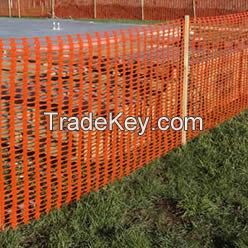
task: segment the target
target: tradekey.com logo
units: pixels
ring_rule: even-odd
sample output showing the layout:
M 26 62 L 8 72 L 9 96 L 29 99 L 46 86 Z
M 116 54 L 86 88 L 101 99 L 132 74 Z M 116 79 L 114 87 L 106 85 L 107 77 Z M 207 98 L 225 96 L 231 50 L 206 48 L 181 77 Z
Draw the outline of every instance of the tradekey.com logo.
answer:
M 89 113 L 88 115 L 81 118 L 77 117 L 59 116 L 58 112 L 45 112 L 44 115 L 48 117 L 49 127 L 50 131 L 58 130 L 63 131 L 79 131 L 80 129 L 83 131 L 105 131 L 107 130 L 112 131 L 116 128 L 122 131 L 127 131 L 132 132 L 137 131 L 140 136 L 144 135 L 146 131 L 149 127 L 153 131 L 158 131 L 156 130 L 165 131 L 171 130 L 176 131 L 189 131 L 189 129 L 193 131 L 200 130 L 198 131 L 203 131 L 204 127 L 203 123 L 203 119 L 200 117 L 184 117 L 186 118 L 176 117 L 170 118 L 166 116 L 163 116 L 157 119 L 155 126 L 151 117 L 135 117 L 133 116 L 125 117 L 123 113 L 115 115 L 111 113 L 106 117 L 94 117 L 94 113 Z M 55 123 L 57 124 L 55 128 Z
M 74 117 L 62 116 L 60 118 L 58 112 L 45 112 L 44 115 L 48 116 L 49 128 L 50 131 L 54 131 L 59 129 L 61 131 L 77 131 L 81 130 L 86 132 L 89 131 L 105 131 L 107 130 L 112 131 L 116 128 L 122 131 L 127 131 L 131 132 L 138 131 L 138 133 L 141 137 L 149 128 L 153 131 L 158 131 L 156 130 L 165 131 L 171 130 L 176 131 L 187 131 L 191 130 L 194 131 L 198 130 L 201 131 L 204 129 L 203 120 L 201 117 L 184 117 L 186 118 L 176 117 L 170 118 L 166 116 L 161 117 L 154 123 L 151 117 L 137 117 L 131 116 L 125 117 L 122 112 L 116 115 L 110 112 L 108 116 L 100 117 L 96 117 L 92 112 L 86 115 L 81 118 L 73 116 Z

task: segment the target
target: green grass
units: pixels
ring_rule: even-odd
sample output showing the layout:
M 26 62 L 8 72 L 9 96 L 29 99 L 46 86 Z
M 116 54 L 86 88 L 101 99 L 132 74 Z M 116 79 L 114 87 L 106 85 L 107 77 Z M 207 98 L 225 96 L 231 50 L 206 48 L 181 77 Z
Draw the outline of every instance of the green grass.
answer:
M 248 247 L 248 111 L 212 131 L 201 136 L 182 148 L 177 149 L 165 157 L 142 169 L 122 181 L 109 186 L 97 193 L 93 193 L 86 197 L 83 197 L 81 201 L 59 211 L 54 211 L 49 215 L 30 225 L 19 227 L 16 231 L 10 230 L 0 234 L 0 247 L 71 247 L 75 248 L 80 247 L 104 248 L 114 247 L 118 248 L 179 247 L 212 247 L 217 248 Z

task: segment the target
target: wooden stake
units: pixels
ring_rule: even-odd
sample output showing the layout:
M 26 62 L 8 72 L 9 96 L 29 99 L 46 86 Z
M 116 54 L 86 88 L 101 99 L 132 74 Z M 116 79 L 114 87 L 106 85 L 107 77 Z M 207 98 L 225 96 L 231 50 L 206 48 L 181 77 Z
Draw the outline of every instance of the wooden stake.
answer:
M 9 17 L 12 17 L 12 4 L 11 0 L 8 0 L 8 7 L 9 13 Z
M 193 0 L 193 8 L 194 18 L 196 18 L 196 2 L 197 1 Z
M 18 10 L 18 17 L 21 18 L 21 11 L 20 0 L 17 0 Z
M 183 118 L 186 118 L 188 114 L 188 91 L 189 73 L 189 50 L 190 32 L 190 18 L 189 16 L 185 16 L 185 24 L 184 43 L 184 72 L 183 91 L 182 108 Z M 187 141 L 187 134 L 185 130 L 183 128 L 182 135 L 182 145 L 185 145 Z
M 52 17 L 54 20 L 55 16 L 55 0 L 51 0 L 51 7 Z
M 141 4 L 142 16 L 142 21 L 145 20 L 144 9 L 144 0 L 141 0 Z
M 245 61 L 245 53 L 243 49 L 240 54 L 240 62 L 239 79 L 239 83 L 238 90 L 240 93 L 240 95 L 238 96 L 236 96 L 242 99 L 242 94 L 247 91 L 245 91 L 245 85 L 246 85 L 245 81 L 246 81 L 244 77 L 245 67 L 244 69 Z
M 97 4 L 96 0 L 92 0 L 94 1 L 94 19 L 98 18 L 97 17 Z

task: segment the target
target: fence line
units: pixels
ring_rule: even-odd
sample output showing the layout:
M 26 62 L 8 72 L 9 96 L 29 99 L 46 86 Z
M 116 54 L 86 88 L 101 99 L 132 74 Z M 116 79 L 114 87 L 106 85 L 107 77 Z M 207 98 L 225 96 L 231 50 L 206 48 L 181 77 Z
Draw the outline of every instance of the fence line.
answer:
M 193 18 L 186 22 L 183 18 L 157 25 L 149 25 L 126 30 L 101 33 L 51 38 L 16 39 L 0 40 L 0 112 L 0 228 L 5 229 L 10 226 L 14 228 L 19 224 L 28 223 L 33 219 L 39 219 L 42 214 L 46 214 L 52 210 L 79 199 L 83 195 L 101 188 L 117 179 L 121 179 L 159 157 L 199 135 L 200 131 L 189 131 L 185 133 L 169 130 L 165 132 L 148 128 L 143 135 L 139 136 L 138 131 L 124 132 L 114 127 L 112 131 L 77 131 L 59 130 L 59 120 L 54 118 L 54 131 L 48 131 L 49 124 L 44 112 L 57 112 L 59 116 L 76 116 L 81 117 L 92 112 L 96 116 L 106 117 L 111 113 L 124 113 L 121 124 L 127 116 L 151 116 L 150 127 L 156 126 L 156 120 L 163 115 L 169 117 L 202 116 L 205 130 L 213 128 L 248 108 L 248 12 L 239 14 L 210 18 Z
M 81 1 L 71 0 L 22 0 L 20 5 L 20 0 L 3 0 L 0 4 L 0 16 L 39 17 L 77 18 L 105 18 L 128 19 L 151 20 L 169 20 L 181 18 L 186 15 L 189 15 L 193 17 L 212 16 L 243 12 L 248 10 L 248 2 L 245 0 L 232 0 L 228 1 L 224 0 L 174 0 L 159 0 L 155 1 L 145 0 L 85 0 Z

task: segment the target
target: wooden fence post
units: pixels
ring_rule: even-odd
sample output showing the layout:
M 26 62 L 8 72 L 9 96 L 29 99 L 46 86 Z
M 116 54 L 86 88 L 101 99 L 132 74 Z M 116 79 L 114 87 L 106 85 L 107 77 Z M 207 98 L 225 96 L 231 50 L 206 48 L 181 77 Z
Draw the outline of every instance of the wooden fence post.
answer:
M 240 99 L 242 99 L 242 95 L 244 94 L 245 90 L 245 79 L 243 74 L 245 71 L 244 64 L 245 66 L 245 52 L 243 49 L 240 53 L 240 61 L 239 78 L 239 83 L 238 87 L 239 95 L 237 97 Z
M 11 0 L 8 0 L 8 7 L 9 17 L 12 17 L 12 4 Z
M 18 17 L 21 18 L 21 11 L 20 0 L 17 0 L 18 10 Z
M 141 0 L 141 5 L 142 17 L 142 21 L 145 20 L 144 9 L 144 0 Z
M 194 18 L 196 18 L 196 0 L 193 0 L 193 8 Z
M 55 16 L 55 0 L 51 0 L 51 7 L 52 17 L 54 20 Z
M 93 3 L 94 7 L 94 19 L 98 18 L 97 17 L 97 1 L 95 0 L 93 0 L 94 4 Z
M 190 35 L 190 18 L 189 16 L 185 16 L 185 21 L 184 44 L 184 70 L 183 89 L 182 108 L 182 117 L 185 118 L 187 117 L 188 113 L 188 92 L 189 72 L 189 59 L 190 53 L 189 55 Z M 187 130 L 186 132 L 183 128 L 182 135 L 182 145 L 185 145 L 187 141 Z

